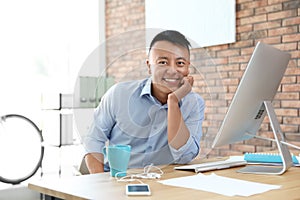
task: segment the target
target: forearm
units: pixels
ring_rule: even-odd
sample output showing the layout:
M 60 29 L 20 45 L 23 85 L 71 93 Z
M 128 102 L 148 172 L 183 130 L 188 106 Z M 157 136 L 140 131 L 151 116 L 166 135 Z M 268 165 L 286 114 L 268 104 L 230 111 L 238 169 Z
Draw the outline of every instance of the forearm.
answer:
M 178 149 L 184 145 L 185 145 L 189 138 L 190 134 L 188 129 L 182 117 L 181 111 L 178 104 L 178 100 L 175 94 L 172 93 L 168 95 L 168 142 L 174 149 Z
M 88 169 L 91 174 L 95 173 L 99 173 L 104 172 L 104 161 L 103 154 L 99 153 L 90 153 L 85 156 L 85 161 Z

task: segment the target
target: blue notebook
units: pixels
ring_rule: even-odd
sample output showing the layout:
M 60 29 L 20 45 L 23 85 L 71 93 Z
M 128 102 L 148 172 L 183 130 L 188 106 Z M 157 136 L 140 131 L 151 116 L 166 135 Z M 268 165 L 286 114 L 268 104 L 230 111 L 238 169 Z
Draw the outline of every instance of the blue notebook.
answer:
M 282 163 L 282 160 L 280 155 L 278 154 L 260 153 L 245 153 L 244 156 L 244 160 L 248 162 L 265 163 Z M 294 164 L 299 164 L 299 162 L 295 155 L 292 155 L 292 160 Z

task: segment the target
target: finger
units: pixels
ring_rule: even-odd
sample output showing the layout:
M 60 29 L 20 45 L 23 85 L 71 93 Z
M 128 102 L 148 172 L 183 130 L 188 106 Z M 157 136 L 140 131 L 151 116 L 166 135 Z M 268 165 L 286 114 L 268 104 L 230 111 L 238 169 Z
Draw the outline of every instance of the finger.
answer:
M 194 78 L 191 76 L 189 76 L 187 77 L 189 82 L 191 86 L 193 86 Z

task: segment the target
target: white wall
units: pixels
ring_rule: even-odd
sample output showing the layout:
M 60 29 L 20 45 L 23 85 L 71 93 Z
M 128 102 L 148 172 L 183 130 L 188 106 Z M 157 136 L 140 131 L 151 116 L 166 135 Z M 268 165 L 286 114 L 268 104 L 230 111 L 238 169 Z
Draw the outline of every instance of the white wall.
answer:
M 191 39 L 192 45 L 194 47 L 202 47 L 235 42 L 235 0 L 159 0 L 145 0 L 146 20 L 146 28 L 150 28 L 171 29 L 180 31 L 187 37 Z M 148 43 L 153 39 L 150 36 Z

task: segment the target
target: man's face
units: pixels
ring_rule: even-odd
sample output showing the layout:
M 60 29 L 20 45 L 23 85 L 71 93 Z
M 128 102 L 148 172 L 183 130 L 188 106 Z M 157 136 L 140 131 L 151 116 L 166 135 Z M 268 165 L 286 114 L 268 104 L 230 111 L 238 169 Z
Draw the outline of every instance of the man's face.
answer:
M 174 44 L 170 42 L 166 41 L 157 41 L 152 47 L 149 53 L 149 57 L 147 61 L 148 70 L 152 77 L 153 93 L 158 93 L 156 92 L 167 94 L 171 93 L 177 89 L 181 86 L 183 77 L 187 76 L 189 73 L 190 57 L 188 49 L 182 46 Z

